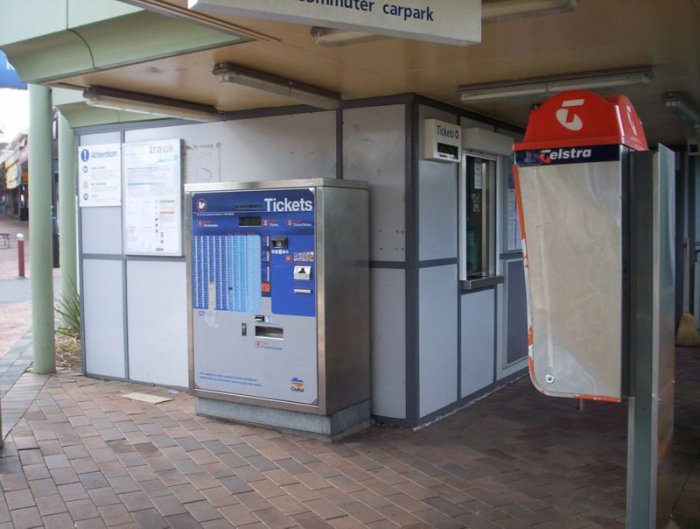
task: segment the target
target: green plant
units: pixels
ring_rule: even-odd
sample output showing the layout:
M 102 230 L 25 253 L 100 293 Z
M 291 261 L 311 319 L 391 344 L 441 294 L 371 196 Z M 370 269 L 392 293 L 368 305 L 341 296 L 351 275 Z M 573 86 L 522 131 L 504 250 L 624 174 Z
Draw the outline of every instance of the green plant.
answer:
M 81 317 L 80 296 L 76 288 L 72 288 L 71 293 L 67 296 L 62 295 L 56 302 L 55 310 L 62 318 L 63 325 L 57 327 L 57 332 L 73 337 L 77 337 L 80 335 L 81 323 Z

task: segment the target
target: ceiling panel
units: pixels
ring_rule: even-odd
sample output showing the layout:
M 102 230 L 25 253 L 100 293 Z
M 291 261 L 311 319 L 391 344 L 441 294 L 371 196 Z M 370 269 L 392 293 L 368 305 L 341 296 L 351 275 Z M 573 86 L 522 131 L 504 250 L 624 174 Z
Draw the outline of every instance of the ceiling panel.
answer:
M 469 47 L 459 47 L 393 38 L 349 46 L 326 48 L 316 45 L 307 26 L 215 15 L 223 23 L 241 26 L 270 38 L 62 80 L 76 86 L 100 85 L 177 98 L 213 105 L 224 111 L 294 104 L 292 100 L 271 96 L 259 91 L 219 84 L 211 73 L 216 62 L 230 61 L 338 92 L 346 99 L 415 92 L 458 106 L 456 87 L 462 85 L 642 65 L 654 66 L 654 78 L 650 85 L 600 93 L 625 93 L 631 98 L 643 120 L 651 143 L 681 144 L 693 132 L 664 109 L 661 98 L 664 91 L 682 91 L 700 108 L 700 10 L 698 0 L 634 0 L 581 0 L 573 12 L 483 25 L 483 43 Z M 470 105 L 466 108 L 524 126 L 531 106 L 542 101 L 534 97 L 501 102 Z M 177 6 L 186 7 L 186 0 L 148 0 Z

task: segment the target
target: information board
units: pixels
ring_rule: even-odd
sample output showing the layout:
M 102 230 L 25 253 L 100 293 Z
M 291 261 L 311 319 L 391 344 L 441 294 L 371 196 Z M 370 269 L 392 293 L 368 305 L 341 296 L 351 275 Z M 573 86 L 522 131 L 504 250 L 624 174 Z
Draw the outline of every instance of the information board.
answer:
M 178 256 L 182 255 L 182 174 L 181 139 L 155 141 L 124 144 L 124 199 L 123 216 L 124 250 L 126 254 L 137 255 L 157 255 Z
M 435 42 L 452 45 L 466 46 L 481 42 L 481 3 L 477 0 L 402 0 L 401 4 L 388 1 L 352 0 L 334 1 L 304 0 L 298 1 L 276 0 L 188 0 L 188 8 L 194 11 L 266 19 L 333 28 L 343 28 L 384 35 Z
M 103 145 L 79 146 L 79 174 L 78 179 L 79 193 L 79 207 L 99 207 L 118 206 L 122 205 L 121 168 L 121 144 L 101 144 Z

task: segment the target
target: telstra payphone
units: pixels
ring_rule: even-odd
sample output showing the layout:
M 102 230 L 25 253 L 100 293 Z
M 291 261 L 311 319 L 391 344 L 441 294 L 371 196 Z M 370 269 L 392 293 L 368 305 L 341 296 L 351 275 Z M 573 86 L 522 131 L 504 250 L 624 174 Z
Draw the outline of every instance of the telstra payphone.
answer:
M 629 301 L 628 297 L 630 152 L 648 150 L 642 125 L 629 99 L 623 96 L 607 99 L 590 92 L 572 91 L 553 96 L 531 114 L 524 141 L 514 145 L 516 164 L 516 183 L 525 261 L 528 296 L 530 372 L 534 384 L 546 395 L 619 402 L 624 394 L 627 376 Z
M 190 184 L 186 186 L 190 231 L 188 266 L 190 282 L 190 388 L 197 397 L 196 412 L 237 421 L 298 430 L 335 438 L 369 425 L 369 281 L 368 258 L 368 193 L 366 184 L 341 180 L 312 179 L 242 184 Z

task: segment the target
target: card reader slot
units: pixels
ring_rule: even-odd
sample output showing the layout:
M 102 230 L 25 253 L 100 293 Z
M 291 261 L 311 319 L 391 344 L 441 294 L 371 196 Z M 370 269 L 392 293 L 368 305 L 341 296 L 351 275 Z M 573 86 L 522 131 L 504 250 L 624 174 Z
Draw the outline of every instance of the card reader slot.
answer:
M 279 327 L 265 326 L 255 325 L 255 337 L 284 340 L 283 332 L 283 328 Z

